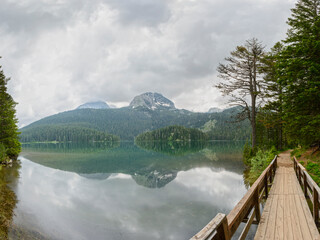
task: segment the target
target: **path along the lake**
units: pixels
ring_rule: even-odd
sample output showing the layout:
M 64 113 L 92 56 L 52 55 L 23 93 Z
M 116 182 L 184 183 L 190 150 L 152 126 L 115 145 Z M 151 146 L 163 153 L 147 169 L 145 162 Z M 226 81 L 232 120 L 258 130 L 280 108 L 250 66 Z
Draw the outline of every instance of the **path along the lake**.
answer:
M 277 164 L 278 166 L 275 177 L 274 182 L 272 186 L 262 214 L 260 222 L 255 236 L 255 240 L 266 239 L 272 239 L 305 240 L 310 239 L 315 240 L 319 240 L 320 236 L 307 203 L 306 199 L 295 174 L 292 160 L 290 160 L 290 153 L 287 151 L 279 155 Z

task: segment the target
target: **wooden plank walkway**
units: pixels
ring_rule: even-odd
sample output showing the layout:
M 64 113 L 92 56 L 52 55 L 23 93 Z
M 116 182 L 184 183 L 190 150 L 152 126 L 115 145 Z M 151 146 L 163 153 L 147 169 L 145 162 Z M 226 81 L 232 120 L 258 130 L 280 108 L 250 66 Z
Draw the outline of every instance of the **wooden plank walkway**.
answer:
M 255 240 L 269 239 L 308 240 L 319 240 L 320 236 L 316 226 L 304 195 L 298 181 L 293 168 L 293 163 L 290 159 L 290 152 L 286 152 L 279 155 L 278 160 L 278 168 L 276 172 L 275 178 L 265 205 L 257 231 L 255 236 Z

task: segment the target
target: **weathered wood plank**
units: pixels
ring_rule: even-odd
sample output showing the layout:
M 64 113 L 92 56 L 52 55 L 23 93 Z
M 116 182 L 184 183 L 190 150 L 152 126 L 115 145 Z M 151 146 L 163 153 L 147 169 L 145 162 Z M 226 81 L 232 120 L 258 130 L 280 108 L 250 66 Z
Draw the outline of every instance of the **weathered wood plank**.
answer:
M 297 240 L 302 239 L 302 234 L 299 222 L 298 217 L 297 211 L 293 211 L 296 209 L 296 205 L 294 200 L 294 196 L 296 195 L 289 195 L 288 198 L 289 202 L 290 216 L 291 223 L 293 231 L 293 235 Z
M 296 209 L 298 216 L 299 224 L 301 229 L 302 235 L 302 239 L 312 239 L 312 238 L 309 227 L 307 221 L 308 223 L 308 221 L 304 213 L 304 210 L 302 205 L 303 203 L 304 200 L 305 203 L 305 199 L 303 199 L 303 197 L 295 195 L 294 198 L 295 203 L 296 205 Z
M 273 204 L 269 207 L 271 207 L 270 212 L 268 218 L 268 224 L 266 234 L 264 239 L 274 239 L 275 235 L 276 222 L 277 216 L 277 211 L 278 199 L 278 195 L 273 195 Z
M 283 239 L 286 240 L 294 240 L 295 238 L 295 236 L 293 234 L 292 219 L 291 214 L 290 203 L 289 198 L 290 200 L 290 195 L 286 195 L 284 198 L 284 220 L 285 218 L 284 225 L 284 229 L 283 231 L 284 235 Z
M 277 210 L 275 225 L 275 234 L 274 239 L 282 240 L 284 238 L 283 233 L 284 235 L 284 196 L 286 195 L 280 195 L 279 193 L 278 198 Z

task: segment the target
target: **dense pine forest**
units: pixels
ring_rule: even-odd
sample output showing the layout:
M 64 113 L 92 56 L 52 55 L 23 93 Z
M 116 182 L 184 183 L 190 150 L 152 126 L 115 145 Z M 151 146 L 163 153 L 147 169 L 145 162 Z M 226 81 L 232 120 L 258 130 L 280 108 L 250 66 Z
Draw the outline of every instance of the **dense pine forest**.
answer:
M 251 39 L 231 52 L 231 56 L 226 58 L 226 64 L 220 64 L 218 70 L 223 81 L 218 86 L 225 95 L 235 96 L 235 93 L 240 93 L 232 100 L 243 108 L 242 114 L 238 115 L 239 119 L 246 118 L 250 120 L 252 132 L 252 143 L 246 145 L 244 156 L 247 164 L 261 171 L 273 157 L 276 151 L 295 147 L 294 155 L 302 157 L 303 163 L 315 179 L 320 179 L 320 172 L 312 170 L 320 168 L 320 157 L 319 153 L 320 145 L 320 50 L 320 2 L 315 0 L 298 0 L 287 23 L 289 27 L 286 38 L 273 46 L 270 51 L 265 51 L 263 44 L 256 39 Z M 245 59 L 248 65 L 233 65 Z M 250 96 L 252 101 L 248 103 L 242 96 Z M 239 78 L 242 82 L 240 86 Z
M 1 125 L 0 132 L 0 163 L 9 161 L 9 159 L 16 159 L 21 149 L 18 134 L 17 120 L 15 115 L 16 111 L 15 109 L 16 103 L 11 96 L 7 91 L 7 84 L 10 78 L 6 78 L 3 71 L 0 65 L 0 127 Z

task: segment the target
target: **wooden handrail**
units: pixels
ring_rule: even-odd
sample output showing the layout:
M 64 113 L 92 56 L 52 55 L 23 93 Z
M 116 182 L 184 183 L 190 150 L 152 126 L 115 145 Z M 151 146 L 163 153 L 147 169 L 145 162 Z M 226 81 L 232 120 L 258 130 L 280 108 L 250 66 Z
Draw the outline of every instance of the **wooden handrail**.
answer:
M 275 174 L 277 166 L 277 156 L 275 156 L 273 160 L 260 176 L 254 183 L 244 196 L 238 203 L 231 211 L 226 218 L 222 218 L 223 213 L 218 213 L 215 218 L 210 221 L 202 230 L 189 240 L 210 240 L 221 239 L 230 240 L 238 228 L 241 222 L 247 222 L 239 238 L 244 240 L 253 222 L 258 223 L 260 220 L 261 213 L 260 210 L 260 202 L 263 195 L 267 198 L 268 196 L 268 190 L 269 186 L 268 182 L 272 184 Z
M 312 212 L 314 220 L 317 226 L 319 227 L 320 223 L 319 215 L 320 197 L 319 199 L 320 193 L 320 189 L 316 182 L 314 181 L 303 166 L 297 161 L 296 157 L 294 157 L 294 169 L 297 176 L 299 182 L 302 187 L 306 198 L 310 198 L 312 205 Z

